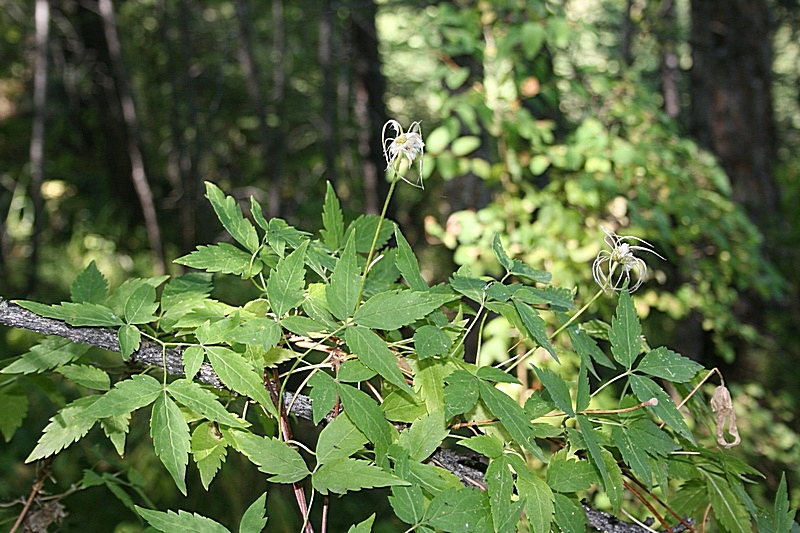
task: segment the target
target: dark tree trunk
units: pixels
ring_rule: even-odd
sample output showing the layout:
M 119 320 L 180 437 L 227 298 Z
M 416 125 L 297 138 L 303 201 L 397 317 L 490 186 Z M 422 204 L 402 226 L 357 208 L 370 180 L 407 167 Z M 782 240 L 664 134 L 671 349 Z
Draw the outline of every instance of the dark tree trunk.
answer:
M 386 85 L 381 69 L 376 24 L 377 7 L 374 2 L 367 2 L 362 8 L 352 11 L 350 22 L 350 38 L 353 48 L 353 59 L 355 70 L 355 113 L 359 132 L 358 141 L 363 173 L 366 212 L 377 214 L 388 192 L 388 184 L 385 178 L 385 164 L 381 142 L 381 128 L 387 120 L 387 113 L 383 99 Z M 388 212 L 389 218 L 393 218 L 394 210 L 390 204 Z
M 771 93 L 771 34 L 769 11 L 766 0 L 696 0 L 691 3 L 693 66 L 691 72 L 691 105 L 692 132 L 699 142 L 716 154 L 731 181 L 734 200 L 745 208 L 753 221 L 763 229 L 769 229 L 774 222 L 772 218 L 777 212 L 779 192 L 771 171 L 776 151 L 776 136 Z

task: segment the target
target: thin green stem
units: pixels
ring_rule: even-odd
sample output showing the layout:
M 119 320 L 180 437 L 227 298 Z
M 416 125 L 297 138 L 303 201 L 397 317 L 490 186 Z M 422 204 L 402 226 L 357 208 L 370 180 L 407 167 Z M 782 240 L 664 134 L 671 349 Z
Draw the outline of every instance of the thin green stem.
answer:
M 593 304 L 604 292 L 602 289 L 596 293 L 592 299 L 588 302 L 578 311 L 565 323 L 559 328 L 552 333 L 549 337 L 550 339 L 554 338 L 566 328 L 570 325 L 582 314 L 587 310 L 589 306 Z
M 396 176 L 390 183 L 390 187 L 381 212 L 378 223 L 367 258 L 367 260 L 362 277 L 361 284 L 359 291 L 359 295 L 356 302 L 356 310 L 360 307 L 361 301 L 366 283 L 366 279 L 375 253 L 377 242 L 387 210 L 397 182 Z

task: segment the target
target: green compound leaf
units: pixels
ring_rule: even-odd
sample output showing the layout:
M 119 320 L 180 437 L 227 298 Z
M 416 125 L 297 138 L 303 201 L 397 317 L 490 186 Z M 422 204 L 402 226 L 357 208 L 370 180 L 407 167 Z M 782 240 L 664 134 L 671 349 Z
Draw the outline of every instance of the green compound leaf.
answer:
M 110 379 L 108 374 L 101 369 L 94 366 L 86 365 L 66 365 L 56 368 L 55 371 L 61 374 L 66 378 L 81 386 L 100 391 L 107 391 L 110 387 Z
M 27 395 L 24 390 L 18 385 L 13 385 L 0 388 L 0 404 L 3 408 L 0 412 L 0 429 L 6 442 L 10 441 L 16 431 L 22 424 L 28 412 L 28 408 L 29 404 Z
M 452 289 L 462 294 L 468 298 L 478 303 L 483 303 L 486 299 L 486 291 L 491 282 L 474 276 L 468 266 L 465 265 L 460 267 L 456 273 L 450 278 L 449 282 Z
M 155 314 L 158 307 L 156 300 L 156 294 L 155 287 L 146 284 L 138 287 L 130 296 L 124 304 L 124 318 L 128 324 L 145 324 L 153 321 L 157 318 Z
M 226 426 L 242 428 L 250 425 L 250 424 L 224 409 L 224 407 L 217 401 L 217 397 L 211 392 L 205 389 L 197 383 L 184 379 L 179 379 L 174 381 L 167 386 L 167 390 L 174 399 L 176 401 L 209 420 L 212 420 Z
M 50 423 L 45 427 L 43 433 L 34 449 L 25 461 L 27 463 L 48 457 L 60 451 L 85 436 L 98 419 L 87 415 L 87 411 L 97 399 L 95 395 L 80 398 L 65 406 L 50 419 Z
M 752 531 L 752 527 L 749 515 L 746 508 L 726 478 L 709 472 L 705 472 L 707 490 L 710 502 L 716 518 L 726 531 L 733 533 L 748 533 Z
M 377 294 L 365 302 L 356 312 L 353 318 L 354 323 L 373 329 L 390 330 L 398 329 L 426 316 L 446 303 L 456 299 L 456 295 L 425 292 L 417 292 L 406 290 L 384 292 Z
M 345 232 L 345 239 L 348 239 L 352 232 L 355 236 L 356 253 L 368 253 L 372 245 L 379 222 L 380 224 L 380 230 L 377 241 L 375 243 L 375 249 L 378 250 L 384 246 L 392 235 L 395 227 L 395 223 L 386 219 L 381 220 L 377 215 L 361 215 L 351 223 Z
M 388 381 L 409 394 L 413 395 L 413 391 L 407 383 L 397 364 L 397 356 L 387 347 L 386 343 L 375 333 L 369 329 L 359 326 L 354 326 L 347 329 L 345 333 L 345 340 L 351 352 L 358 356 L 360 361 L 366 366 L 379 374 Z
M 564 493 L 569 493 L 581 491 L 590 488 L 592 484 L 598 482 L 598 477 L 594 467 L 588 461 L 567 459 L 567 449 L 563 449 L 552 456 L 551 456 L 546 476 L 546 481 L 553 491 Z
M 632 299 L 627 291 L 621 291 L 616 313 L 612 320 L 612 325 L 609 335 L 612 353 L 618 362 L 630 371 L 635 359 L 642 352 L 641 327 Z
M 468 487 L 460 489 L 451 488 L 436 495 L 429 505 L 425 513 L 425 520 L 431 526 L 449 533 L 462 533 L 466 531 L 478 533 L 493 533 L 491 513 L 488 494 L 473 488 Z
M 430 325 L 426 325 L 417 329 L 413 337 L 418 358 L 421 360 L 431 357 L 443 356 L 447 354 L 452 346 L 452 340 L 446 332 L 437 326 Z
M 485 381 L 479 381 L 480 396 L 494 416 L 497 417 L 514 440 L 527 451 L 543 462 L 547 462 L 543 453 L 535 441 L 535 432 L 530 421 L 522 407 L 509 396 Z
M 362 449 L 368 440 L 364 434 L 359 430 L 344 412 L 331 421 L 320 433 L 317 444 L 316 453 L 316 458 L 319 463 L 325 463 L 334 460 L 348 457 L 354 453 Z
M 397 255 L 396 264 L 402 275 L 412 290 L 417 291 L 427 291 L 429 286 L 420 273 L 420 269 L 418 260 L 411 247 L 399 229 L 395 228 L 395 237 L 397 244 L 398 255 Z
M 330 250 L 334 251 L 338 249 L 341 243 L 344 232 L 344 226 L 343 215 L 340 203 L 333 187 L 329 181 L 326 185 L 326 194 L 323 208 L 322 219 L 324 228 L 320 232 L 326 247 Z
M 143 373 L 117 383 L 114 388 L 98 398 L 84 413 L 87 417 L 98 419 L 124 415 L 150 404 L 156 400 L 163 390 L 161 382 L 150 376 Z
M 586 515 L 580 503 L 576 497 L 569 497 L 563 494 L 554 494 L 554 513 L 555 521 L 559 528 L 563 533 L 586 532 L 587 522 Z
M 611 432 L 612 440 L 622 456 L 624 462 L 628 465 L 641 481 L 645 483 L 649 488 L 652 488 L 652 472 L 648 455 L 645 451 L 646 447 L 624 426 L 613 426 Z
M 17 360 L 0 370 L 1 374 L 26 374 L 42 372 L 58 366 L 67 364 L 79 358 L 89 349 L 89 345 L 73 343 L 69 340 L 56 337 L 46 337 Z
M 259 240 L 254 226 L 244 217 L 238 204 L 234 198 L 230 196 L 225 196 L 223 192 L 214 184 L 210 182 L 206 182 L 206 195 L 224 228 L 230 233 L 232 237 L 249 251 L 255 253 L 259 246 Z
M 495 255 L 500 263 L 507 271 L 511 271 L 514 266 L 513 262 L 509 257 L 503 247 L 500 237 L 499 233 L 496 233 L 493 238 L 492 244 L 492 248 Z
M 156 455 L 157 455 L 171 475 L 180 491 L 186 496 L 187 492 L 185 480 L 186 469 L 190 448 L 190 430 L 179 407 L 164 392 L 158 396 L 153 406 L 151 416 L 151 434 Z
M 212 367 L 223 383 L 229 388 L 240 394 L 246 395 L 256 400 L 273 416 L 277 417 L 277 411 L 266 390 L 262 378 L 241 355 L 227 348 L 214 346 L 207 346 L 205 350 Z
M 609 469 L 606 463 L 605 453 L 609 453 L 600 446 L 598 437 L 588 417 L 584 415 L 579 414 L 576 418 L 589 454 L 589 458 L 592 463 L 600 474 L 603 486 L 616 513 L 621 503 L 623 492 L 623 485 L 619 471 L 619 467 L 614 463 L 615 468 Z
M 139 349 L 141 344 L 141 333 L 136 326 L 130 324 L 126 324 L 121 326 L 118 332 L 118 340 L 120 348 L 120 352 L 124 360 L 129 359 L 131 355 Z
M 329 375 L 321 371 L 316 373 L 310 378 L 308 385 L 312 388 L 308 395 L 312 400 L 312 411 L 313 421 L 315 425 L 319 424 L 322 419 L 335 407 L 338 396 L 338 387 L 336 381 Z
M 635 369 L 646 374 L 668 380 L 674 382 L 685 383 L 692 379 L 696 373 L 702 369 L 702 365 L 673 351 L 663 347 L 659 347 L 646 354 Z
M 190 446 L 192 456 L 197 466 L 203 487 L 207 490 L 226 458 L 227 452 L 227 443 L 225 438 L 222 433 L 218 430 L 209 422 L 203 422 L 196 427 L 192 434 Z
M 305 241 L 293 252 L 279 261 L 275 269 L 270 276 L 267 282 L 267 296 L 273 310 L 278 317 L 282 317 L 289 311 L 301 304 L 304 298 L 305 276 L 305 267 L 304 258 L 309 241 Z
M 472 409 L 478 401 L 480 389 L 480 381 L 475 376 L 464 370 L 459 369 L 448 375 L 445 379 L 447 384 L 444 390 L 445 417 L 448 421 L 455 415 L 464 413 Z
M 108 290 L 108 283 L 105 277 L 101 274 L 97 268 L 94 259 L 76 278 L 70 287 L 70 297 L 73 302 L 78 303 L 88 303 L 101 304 L 106 298 Z
M 136 512 L 147 521 L 149 525 L 158 531 L 165 533 L 173 533 L 177 531 L 189 533 L 231 533 L 228 529 L 212 519 L 193 513 L 180 510 L 176 513 L 172 511 L 163 512 L 146 509 L 139 506 L 135 506 Z
M 526 514 L 535 533 L 549 533 L 554 511 L 554 494 L 546 482 L 539 477 L 531 473 L 521 459 L 512 457 L 512 465 L 517 474 L 516 486 L 520 499 L 524 500 Z
M 649 406 L 646 409 L 654 413 L 675 430 L 688 440 L 694 444 L 695 442 L 690 430 L 683 417 L 668 394 L 652 380 L 648 378 L 631 374 L 629 378 L 629 382 L 634 393 L 641 402 L 645 402 L 654 398 L 658 399 L 658 404 L 654 406 Z
M 338 319 L 344 321 L 351 317 L 355 310 L 359 298 L 361 283 L 361 269 L 358 265 L 353 234 L 351 234 L 346 243 L 343 251 L 331 275 L 330 285 L 326 289 L 325 294 L 330 312 Z
M 561 410 L 571 417 L 575 417 L 575 412 L 573 408 L 568 386 L 564 380 L 549 369 L 541 368 L 533 366 L 534 370 L 545 388 L 550 393 L 551 397 L 557 408 Z
M 63 321 L 73 326 L 114 327 L 121 326 L 124 322 L 110 308 L 103 305 L 85 302 L 81 303 L 64 302 L 60 304 L 48 305 L 28 301 L 20 300 L 14 302 L 18 305 L 41 316 Z
M 239 528 L 239 533 L 261 533 L 267 522 L 266 509 L 266 501 L 267 493 L 265 492 L 251 504 L 245 512 L 242 517 Z
M 229 339 L 232 341 L 257 347 L 263 350 L 269 350 L 275 346 L 281 340 L 282 334 L 281 330 L 277 322 L 271 318 L 252 318 L 241 324 L 230 334 Z
M 388 498 L 393 510 L 398 518 L 408 524 L 415 525 L 420 524 L 423 519 L 425 511 L 425 498 L 421 487 L 417 485 L 411 485 L 409 486 L 394 486 L 392 489 L 392 495 Z
M 400 435 L 397 444 L 404 448 L 408 453 L 411 460 L 419 462 L 423 461 L 429 457 L 441 444 L 448 435 L 449 431 L 444 422 L 443 414 L 441 410 L 437 410 L 425 414 L 413 422 L 410 427 L 404 430 Z
M 526 328 L 529 338 L 535 341 L 538 345 L 547 350 L 557 363 L 560 363 L 553 346 L 550 342 L 547 334 L 545 322 L 531 306 L 518 300 L 514 300 L 514 305 L 518 312 L 522 321 Z
M 330 492 L 342 494 L 367 488 L 382 487 L 397 485 L 409 485 L 409 483 L 373 465 L 366 461 L 349 458 L 338 458 L 322 464 L 312 475 L 312 484 L 317 491 L 326 496 Z
M 396 439 L 397 433 L 394 428 L 386 419 L 382 411 L 376 402 L 364 392 L 349 385 L 339 384 L 338 388 L 344 410 L 353 422 L 367 437 L 373 443 L 382 450 L 386 450 L 391 443 Z
M 213 245 L 201 245 L 193 252 L 174 261 L 176 263 L 211 273 L 218 272 L 229 274 L 240 275 L 244 279 L 249 279 L 256 275 L 262 270 L 263 264 L 260 260 L 255 258 L 249 253 L 227 243 L 221 243 Z
M 237 430 L 231 430 L 229 434 L 233 440 L 232 445 L 239 451 L 245 455 L 263 472 L 271 475 L 268 481 L 279 483 L 293 483 L 307 477 L 310 473 L 301 455 L 286 443 L 275 438 L 263 437 Z

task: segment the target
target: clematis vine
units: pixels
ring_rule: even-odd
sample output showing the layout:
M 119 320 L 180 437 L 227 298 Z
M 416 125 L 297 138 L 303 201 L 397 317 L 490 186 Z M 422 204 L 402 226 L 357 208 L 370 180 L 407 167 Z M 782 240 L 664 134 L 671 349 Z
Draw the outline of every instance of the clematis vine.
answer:
M 406 133 L 398 121 L 391 119 L 382 128 L 382 139 L 384 154 L 387 164 L 387 170 L 391 170 L 409 184 L 424 189 L 422 178 L 422 162 L 424 154 L 424 144 L 421 131 L 420 122 L 412 122 Z M 414 162 L 419 156 L 419 179 L 418 183 L 412 183 L 399 171 L 403 156 L 408 162 L 408 169 L 412 168 Z M 386 132 L 390 129 L 394 130 L 396 137 L 388 137 Z
M 633 236 L 620 236 L 606 228 L 601 226 L 606 235 L 604 241 L 612 250 L 600 250 L 592 265 L 593 278 L 608 295 L 615 291 L 622 290 L 627 286 L 628 292 L 633 292 L 641 286 L 647 274 L 648 268 L 644 260 L 634 255 L 636 251 L 650 253 L 662 259 L 665 259 L 652 249 L 652 245 L 646 241 Z M 625 241 L 633 241 L 633 244 Z

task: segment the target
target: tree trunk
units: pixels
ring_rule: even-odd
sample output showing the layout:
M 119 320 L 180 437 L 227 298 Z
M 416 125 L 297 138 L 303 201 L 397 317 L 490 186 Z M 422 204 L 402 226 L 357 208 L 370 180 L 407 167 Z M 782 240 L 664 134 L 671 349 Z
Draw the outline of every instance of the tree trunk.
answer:
M 36 0 L 35 13 L 35 37 L 36 47 L 34 77 L 33 106 L 33 121 L 29 156 L 31 172 L 30 195 L 32 199 L 34 210 L 34 228 L 31 245 L 32 249 L 28 273 L 27 288 L 28 295 L 36 288 L 40 246 L 40 238 L 43 227 L 43 218 L 44 214 L 41 190 L 44 178 L 44 150 L 46 111 L 46 101 L 48 73 L 48 55 L 47 51 L 49 38 L 50 12 L 49 0 Z
M 143 212 L 151 250 L 153 258 L 153 271 L 157 275 L 163 274 L 166 270 L 164 259 L 160 228 L 158 222 L 152 192 L 150 188 L 144 166 L 144 159 L 139 144 L 139 133 L 137 117 L 121 49 L 113 7 L 112 0 L 99 0 L 99 9 L 103 24 L 104 32 L 114 73 L 114 78 L 126 127 L 128 152 L 131 162 L 132 178 Z
M 700 143 L 716 154 L 731 181 L 734 200 L 745 208 L 753 221 L 766 231 L 772 226 L 779 203 L 779 190 L 771 172 L 776 152 L 776 136 L 771 93 L 771 68 L 772 62 L 769 11 L 766 0 L 696 0 L 691 3 L 693 66 L 691 72 L 692 132 Z

